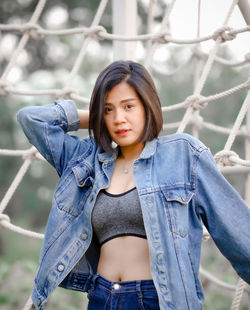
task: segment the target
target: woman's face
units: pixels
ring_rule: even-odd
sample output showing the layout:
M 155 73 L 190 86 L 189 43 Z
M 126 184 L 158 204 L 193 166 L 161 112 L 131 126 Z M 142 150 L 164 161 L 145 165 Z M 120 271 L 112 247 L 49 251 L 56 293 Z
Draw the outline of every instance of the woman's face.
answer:
M 113 141 L 118 144 L 121 148 L 125 147 L 129 147 L 138 146 L 138 141 L 142 134 L 144 129 L 146 119 L 145 115 L 145 111 L 142 103 L 134 88 L 125 82 L 121 82 L 112 88 L 108 93 L 106 97 L 105 104 L 105 109 L 104 120 L 109 133 Z

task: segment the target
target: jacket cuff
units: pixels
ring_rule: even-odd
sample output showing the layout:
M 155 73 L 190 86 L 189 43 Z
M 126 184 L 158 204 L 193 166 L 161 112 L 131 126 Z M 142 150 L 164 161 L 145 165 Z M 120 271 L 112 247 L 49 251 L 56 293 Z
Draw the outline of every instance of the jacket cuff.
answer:
M 59 109 L 63 112 L 64 112 L 67 123 L 67 131 L 75 131 L 79 129 L 80 127 L 80 120 L 78 114 L 76 105 L 74 101 L 72 100 L 56 100 L 54 105 L 58 105 L 61 109 Z

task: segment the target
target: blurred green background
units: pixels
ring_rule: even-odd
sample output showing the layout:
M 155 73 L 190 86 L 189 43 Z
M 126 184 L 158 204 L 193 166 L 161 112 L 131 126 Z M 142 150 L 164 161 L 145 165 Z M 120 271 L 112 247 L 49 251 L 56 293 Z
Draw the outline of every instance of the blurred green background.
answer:
M 48 36 L 38 40 L 30 39 L 23 54 L 19 57 L 18 64 L 10 75 L 17 88 L 40 89 L 63 88 L 79 51 L 83 39 L 80 34 L 70 36 Z M 20 235 L 0 227 L 0 309 L 5 310 L 22 309 L 31 292 L 33 280 L 38 264 L 41 241 Z M 34 161 L 4 212 L 9 215 L 14 224 L 33 231 L 44 233 L 47 218 L 49 213 L 52 197 L 58 178 L 56 173 L 46 162 Z M 8 95 L 0 98 L 0 149 L 26 149 L 30 146 L 16 120 L 16 112 L 22 107 L 28 105 L 43 105 L 51 103 L 56 99 L 52 96 L 20 96 Z M 95 0 L 88 1 L 78 0 L 56 0 L 48 1 L 39 22 L 41 27 L 59 29 L 91 25 L 99 1 Z M 79 73 L 72 86 L 83 96 L 89 98 L 96 78 L 101 69 L 112 61 L 112 42 L 104 41 L 91 43 Z M 183 71 L 169 78 L 152 71 L 153 77 L 159 91 L 160 98 L 163 106 L 181 102 L 192 93 L 194 68 L 193 63 Z M 221 126 L 231 127 L 246 95 L 246 90 L 209 104 L 201 113 L 202 117 L 208 121 Z M 247 66 L 233 68 L 215 64 L 202 92 L 204 96 L 214 94 L 244 82 L 247 77 Z M 211 240 L 203 243 L 202 256 L 202 266 L 222 280 L 230 284 L 236 284 L 237 276 L 227 261 L 218 251 Z M 37 2 L 32 0 L 0 0 L 0 24 L 24 23 L 29 20 Z M 46 309 L 61 310 L 85 309 L 87 301 L 85 294 L 65 290 L 58 287 L 47 303 Z M 221 288 L 202 278 L 206 298 L 204 309 L 225 310 L 230 308 L 233 292 Z M 0 196 L 2 200 L 23 161 L 21 157 L 0 156 Z M 2 32 L 1 40 L 0 70 L 3 72 L 21 35 L 17 32 Z M 190 46 L 184 47 L 168 44 L 166 48 L 167 58 L 163 65 L 168 71 L 179 66 L 190 53 Z M 204 130 L 200 130 L 200 139 L 209 146 L 213 154 L 224 148 L 227 136 Z M 147 33 L 147 8 L 142 1 L 138 1 L 139 33 Z M 244 197 L 245 175 L 226 175 L 228 179 L 237 190 Z M 108 32 L 112 32 L 111 6 L 109 3 L 101 22 Z M 182 120 L 184 111 L 179 110 L 163 116 L 166 123 Z M 155 16 L 155 23 L 161 23 L 166 6 L 165 1 L 156 1 L 158 12 Z M 232 148 L 244 159 L 244 140 L 238 136 Z M 229 59 L 233 57 L 226 45 L 220 49 L 219 56 Z M 246 292 L 240 306 L 240 310 L 248 310 L 248 300 Z M 87 131 L 75 133 L 83 137 L 87 135 Z M 138 61 L 143 62 L 145 57 L 138 55 Z M 81 103 L 77 103 L 79 108 L 88 108 Z M 162 134 L 169 134 L 176 130 L 169 130 Z M 191 125 L 185 131 L 191 133 Z

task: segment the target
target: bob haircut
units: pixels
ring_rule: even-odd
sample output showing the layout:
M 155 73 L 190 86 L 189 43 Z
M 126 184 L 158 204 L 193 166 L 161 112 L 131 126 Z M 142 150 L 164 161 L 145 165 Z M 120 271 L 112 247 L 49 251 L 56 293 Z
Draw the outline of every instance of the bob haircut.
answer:
M 99 75 L 96 81 L 92 94 L 90 102 L 89 129 L 90 136 L 92 136 L 92 132 L 97 143 L 102 147 L 104 151 L 111 153 L 115 152 L 112 146 L 112 140 L 106 127 L 104 120 L 105 102 L 107 94 L 116 85 L 124 81 L 134 88 L 138 95 L 145 109 L 146 120 L 144 130 L 138 142 L 146 142 L 157 138 L 162 128 L 163 121 L 162 118 L 162 112 L 159 98 L 153 81 L 150 75 L 143 65 L 132 61 L 115 61 L 104 69 Z

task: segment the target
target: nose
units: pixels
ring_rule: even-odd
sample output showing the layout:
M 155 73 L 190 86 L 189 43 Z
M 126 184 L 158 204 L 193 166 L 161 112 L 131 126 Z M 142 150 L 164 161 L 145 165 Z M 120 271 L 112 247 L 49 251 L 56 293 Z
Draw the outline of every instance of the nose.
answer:
M 123 123 L 125 120 L 125 114 L 123 110 L 121 109 L 117 109 L 115 113 L 114 114 L 114 123 L 116 124 Z

